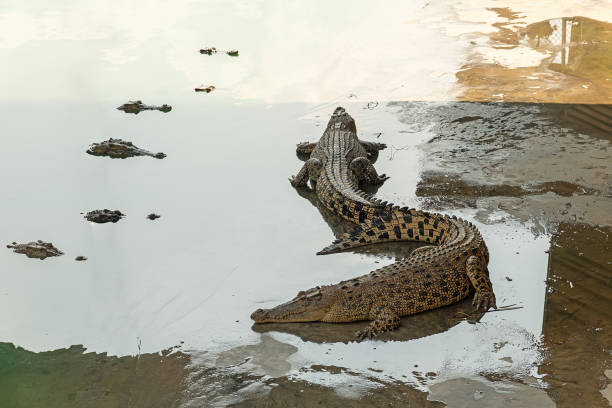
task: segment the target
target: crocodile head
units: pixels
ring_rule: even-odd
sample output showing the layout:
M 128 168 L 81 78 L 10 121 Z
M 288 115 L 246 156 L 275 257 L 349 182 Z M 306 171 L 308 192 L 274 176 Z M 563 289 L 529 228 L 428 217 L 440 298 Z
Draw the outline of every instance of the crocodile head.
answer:
M 332 292 L 323 288 L 318 287 L 305 291 L 300 291 L 294 299 L 270 309 L 259 309 L 252 313 L 251 318 L 257 323 L 288 322 L 303 322 L 322 321 L 329 311 L 335 299 Z
M 343 107 L 337 107 L 333 113 L 327 126 L 328 129 L 332 128 L 337 127 L 341 129 L 347 129 L 356 133 L 356 125 L 354 119 L 347 113 Z

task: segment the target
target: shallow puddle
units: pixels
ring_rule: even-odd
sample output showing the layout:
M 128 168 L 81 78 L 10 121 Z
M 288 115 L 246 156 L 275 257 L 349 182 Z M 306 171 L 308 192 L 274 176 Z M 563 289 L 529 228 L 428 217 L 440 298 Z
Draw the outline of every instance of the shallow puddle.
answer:
M 72 8 L 12 6 L 0 11 L 0 58 L 6 68 L 0 82 L 5 148 L 0 150 L 1 192 L 0 232 L 5 244 L 43 240 L 60 248 L 65 254 L 40 260 L 0 250 L 0 398 L 15 407 L 80 406 L 192 407 L 209 406 L 513 406 L 606 406 L 609 393 L 612 263 L 609 235 L 612 227 L 611 130 L 608 43 L 612 8 L 590 3 L 582 7 L 518 2 L 510 8 L 485 0 L 469 5 L 452 2 L 415 2 L 372 9 L 371 3 L 290 5 L 208 2 L 204 7 L 185 3 L 138 8 L 91 5 Z M 252 325 L 250 312 L 289 300 L 300 290 L 362 275 L 410 254 L 418 245 L 388 245 L 328 256 L 314 255 L 349 227 L 319 206 L 315 198 L 292 189 L 287 179 L 303 165 L 294 152 L 297 142 L 318 140 L 333 109 L 340 104 L 355 118 L 360 139 L 387 144 L 374 166 L 391 177 L 376 193 L 384 201 L 468 218 L 478 226 L 492 254 L 489 267 L 500 310 L 475 315 L 470 299 L 451 306 L 402 319 L 400 328 L 373 341 L 353 342 L 354 333 L 368 323 Z M 86 154 L 92 143 L 119 138 L 149 152 L 165 152 L 163 160 L 141 157 L 114 159 Z M 172 104 L 170 112 L 146 111 L 128 115 L 115 108 L 136 97 L 151 105 Z M 118 210 L 124 215 L 118 223 L 88 223 L 83 214 L 102 209 Z M 199 54 L 198 49 L 213 45 L 223 49 L 238 48 L 239 56 Z M 209 93 L 193 91 L 202 82 L 217 87 Z

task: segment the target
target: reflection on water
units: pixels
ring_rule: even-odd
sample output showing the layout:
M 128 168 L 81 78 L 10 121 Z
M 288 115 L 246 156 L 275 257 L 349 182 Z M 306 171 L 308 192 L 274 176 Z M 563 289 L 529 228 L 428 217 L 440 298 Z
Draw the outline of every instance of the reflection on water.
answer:
M 584 406 L 606 406 L 607 403 L 600 392 L 608 383 L 604 375 L 610 358 L 609 346 L 612 342 L 612 296 L 612 246 L 610 242 L 611 228 L 601 228 L 584 225 L 576 225 L 563 223 L 552 237 L 548 268 L 548 286 L 543 326 L 544 344 L 548 351 L 547 356 L 542 365 L 541 372 L 547 374 L 546 380 L 551 386 L 549 393 L 559 403 L 559 407 Z
M 480 43 L 474 42 L 473 52 L 461 71 L 456 74 L 463 89 L 460 99 L 468 101 L 488 100 L 497 101 L 576 103 L 611 103 L 612 95 L 612 24 L 584 17 L 556 18 L 522 26 L 523 22 L 516 22 L 517 15 L 509 9 L 491 8 L 506 22 L 493 24 L 499 30 L 488 34 L 489 41 Z
M 557 18 L 533 24 L 527 26 L 522 34 L 527 37 L 530 45 L 537 49 L 551 50 L 551 60 L 549 64 L 549 68 L 556 71 L 567 73 L 589 80 L 597 81 L 598 85 L 610 86 L 605 79 L 610 77 L 612 73 L 612 24 L 583 17 L 570 17 L 566 18 Z
M 73 407 L 126 407 L 130 406 L 145 407 L 177 407 L 183 397 L 189 357 L 181 352 L 171 349 L 152 354 L 142 354 L 120 358 L 88 352 L 81 346 L 74 346 L 64 349 L 38 353 L 34 353 L 15 346 L 9 343 L 0 343 L 0 393 L 3 407 L 20 408 Z

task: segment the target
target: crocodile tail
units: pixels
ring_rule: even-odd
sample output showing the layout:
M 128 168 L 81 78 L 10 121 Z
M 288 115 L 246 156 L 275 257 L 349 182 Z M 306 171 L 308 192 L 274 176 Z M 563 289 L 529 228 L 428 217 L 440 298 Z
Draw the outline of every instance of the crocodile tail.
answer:
M 448 228 L 447 216 L 440 216 L 404 207 L 388 206 L 384 214 L 358 226 L 317 253 L 317 255 L 323 255 L 345 251 L 355 248 L 378 243 L 400 241 L 414 241 L 437 245 L 441 243 Z

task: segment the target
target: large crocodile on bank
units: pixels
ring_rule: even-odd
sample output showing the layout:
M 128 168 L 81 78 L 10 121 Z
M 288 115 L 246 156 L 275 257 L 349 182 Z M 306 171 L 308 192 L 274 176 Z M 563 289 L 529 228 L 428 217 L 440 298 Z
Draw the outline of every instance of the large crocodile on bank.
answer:
M 298 144 L 297 155 L 307 159 L 299 173 L 289 181 L 295 187 L 306 187 L 309 179 L 313 184 L 318 198 L 326 208 L 359 226 L 322 250 L 317 254 L 329 254 L 381 242 L 404 241 L 416 241 L 434 244 L 419 248 L 407 258 L 376 270 L 366 275 L 332 285 L 320 286 L 299 293 L 294 299 L 271 309 L 258 309 L 250 316 L 256 323 L 303 322 L 320 321 L 334 323 L 370 320 L 370 324 L 363 330 L 356 333 L 358 341 L 399 327 L 400 317 L 456 303 L 475 291 L 473 303 L 477 310 L 487 310 L 496 305 L 488 270 L 489 253 L 484 240 L 474 225 L 459 218 L 396 206 L 379 200 L 359 188 L 359 183 L 382 184 L 387 177 L 377 173 L 368 157 L 374 156 L 386 145 L 361 141 L 357 138 L 355 121 L 339 106 L 334 112 L 319 142 Z

